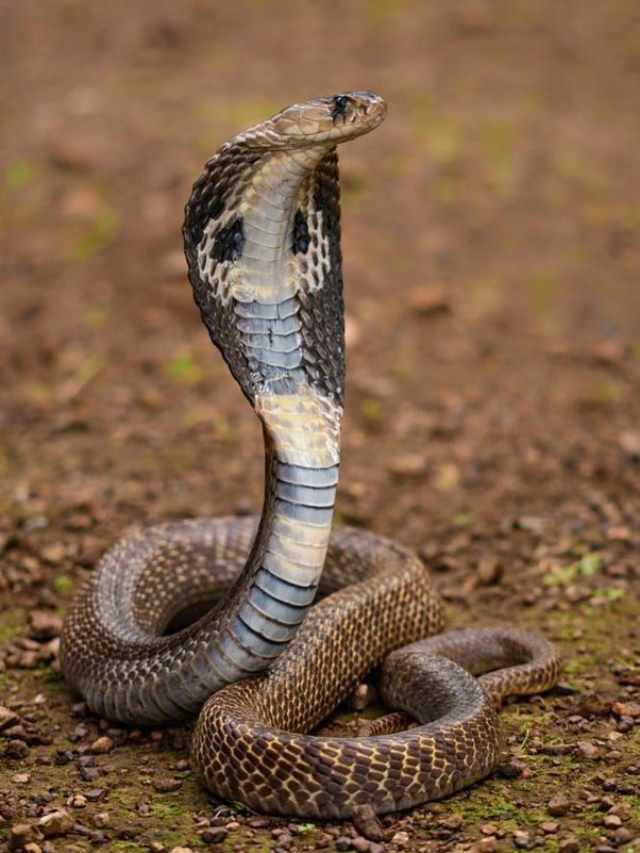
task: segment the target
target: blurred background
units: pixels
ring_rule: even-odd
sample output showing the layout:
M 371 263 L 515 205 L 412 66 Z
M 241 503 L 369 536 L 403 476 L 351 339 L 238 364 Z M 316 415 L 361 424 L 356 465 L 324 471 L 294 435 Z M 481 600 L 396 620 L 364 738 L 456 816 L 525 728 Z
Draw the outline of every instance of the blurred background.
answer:
M 511 622 L 541 630 L 558 645 L 566 663 L 562 691 L 511 705 L 502 715 L 514 763 L 507 779 L 496 777 L 444 803 L 385 821 L 387 838 L 403 827 L 396 850 L 483 849 L 523 848 L 620 850 L 640 829 L 635 803 L 640 765 L 629 736 L 640 709 L 638 618 L 640 453 L 640 18 L 637 0 L 410 0 L 174 2 L 50 0 L 1 4 L 0 339 L 0 700 L 25 715 L 21 732 L 4 748 L 0 785 L 0 849 L 8 820 L 29 820 L 54 806 L 83 807 L 73 819 L 89 826 L 73 850 L 109 841 L 133 851 L 200 845 L 209 822 L 238 849 L 274 841 L 283 824 L 326 848 L 344 829 L 252 821 L 212 806 L 190 773 L 183 730 L 146 733 L 109 729 L 116 747 L 110 755 L 81 756 L 105 727 L 68 713 L 73 700 L 56 670 L 61 616 L 80 579 L 131 525 L 192 516 L 257 512 L 262 496 L 263 451 L 259 425 L 202 327 L 188 284 L 180 234 L 184 204 L 205 162 L 228 137 L 296 101 L 357 88 L 369 88 L 388 98 L 389 118 L 378 131 L 341 149 L 348 359 L 346 412 L 337 520 L 386 534 L 420 551 L 450 607 L 450 624 Z M 552 825 L 545 804 L 560 791 L 572 800 Z
M 349 370 L 339 519 L 395 535 L 444 568 L 470 570 L 482 561 L 488 538 L 521 567 L 530 564 L 541 534 L 552 540 L 590 528 L 602 515 L 624 527 L 638 481 L 640 343 L 638 109 L 640 47 L 636 2 L 587 0 L 571 9 L 550 0 L 423 0 L 331 2 L 113 2 L 97 5 L 75 0 L 52 0 L 46 4 L 5 3 L 2 9 L 2 161 L 1 463 L 7 490 L 5 529 L 38 535 L 47 544 L 69 530 L 60 557 L 90 565 L 104 545 L 131 523 L 187 515 L 256 511 L 263 491 L 260 428 L 202 328 L 186 279 L 180 232 L 183 206 L 204 162 L 230 136 L 295 101 L 356 88 L 373 89 L 389 99 L 389 119 L 378 132 L 341 150 Z M 520 541 L 513 529 L 534 531 L 534 540 Z

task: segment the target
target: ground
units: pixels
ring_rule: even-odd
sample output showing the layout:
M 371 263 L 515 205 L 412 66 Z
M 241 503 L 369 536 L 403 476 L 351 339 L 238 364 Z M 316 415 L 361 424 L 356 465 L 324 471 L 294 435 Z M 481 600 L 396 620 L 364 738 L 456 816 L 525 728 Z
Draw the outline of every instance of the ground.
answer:
M 547 0 L 359 0 L 350 4 L 245 0 L 227 4 L 52 1 L 4 6 L 0 114 L 5 142 L 0 191 L 2 270 L 0 444 L 0 850 L 84 851 L 100 846 L 123 853 L 184 847 L 199 850 L 509 851 L 640 850 L 639 490 L 640 484 L 640 247 L 637 4 L 630 0 L 563 5 Z M 261 445 L 258 425 L 203 331 L 186 281 L 180 236 L 182 207 L 205 159 L 229 136 L 295 100 L 357 87 L 377 90 L 390 101 L 389 119 L 376 133 L 345 148 L 342 156 L 344 248 L 348 331 L 348 382 L 338 519 L 386 534 L 418 549 L 448 603 L 450 624 L 512 622 L 540 630 L 556 643 L 564 659 L 563 683 L 547 696 L 512 703 L 501 714 L 509 737 L 504 772 L 444 802 L 383 819 L 383 841 L 362 838 L 363 828 L 271 820 L 213 800 L 194 781 L 188 765 L 188 729 L 131 732 L 93 718 L 66 687 L 57 670 L 57 632 L 69 598 L 103 551 L 131 526 L 165 519 L 257 510 L 261 499 Z M 45 831 L 38 824 L 45 812 L 62 811 Z

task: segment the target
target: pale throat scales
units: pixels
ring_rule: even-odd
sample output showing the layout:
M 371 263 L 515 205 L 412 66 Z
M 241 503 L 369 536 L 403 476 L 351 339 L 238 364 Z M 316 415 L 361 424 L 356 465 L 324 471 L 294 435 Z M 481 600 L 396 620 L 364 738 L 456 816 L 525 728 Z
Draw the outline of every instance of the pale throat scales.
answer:
M 234 621 L 223 634 L 221 676 L 231 682 L 248 669 L 258 669 L 256 656 L 274 657 L 292 637 L 314 597 L 323 567 L 329 542 L 338 477 L 342 387 L 334 395 L 313 381 L 314 369 L 305 342 L 306 326 L 315 325 L 308 300 L 323 288 L 341 288 L 341 270 L 333 268 L 328 235 L 318 197 L 318 166 L 333 146 L 263 153 L 217 217 L 206 223 L 198 249 L 198 269 L 201 280 L 211 288 L 218 303 L 232 309 L 240 334 L 242 355 L 250 369 L 253 405 L 264 426 L 266 447 L 271 450 L 262 520 L 251 558 L 255 566 L 247 596 Z M 251 655 L 244 654 L 244 646 L 252 647 Z

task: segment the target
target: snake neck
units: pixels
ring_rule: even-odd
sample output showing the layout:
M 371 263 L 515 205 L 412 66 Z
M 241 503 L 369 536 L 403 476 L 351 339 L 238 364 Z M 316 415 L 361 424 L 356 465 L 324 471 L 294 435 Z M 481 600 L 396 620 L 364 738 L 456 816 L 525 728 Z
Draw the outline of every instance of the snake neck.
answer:
M 327 553 L 337 486 L 344 375 L 344 339 L 337 161 L 336 148 L 326 145 L 297 150 L 271 150 L 257 154 L 237 141 L 221 149 L 197 184 L 187 209 L 184 233 L 191 280 L 204 322 L 263 425 L 267 472 L 264 505 L 258 532 L 245 567 L 231 595 L 232 604 L 218 637 L 219 658 L 214 663 L 223 685 L 265 668 L 293 637 L 313 601 Z M 229 173 L 227 157 L 234 163 Z
M 275 417 L 278 423 L 265 426 L 266 469 L 264 506 L 258 531 L 249 558 L 232 596 L 238 604 L 236 612 L 230 616 L 219 636 L 220 659 L 215 662 L 223 683 L 230 683 L 265 668 L 278 656 L 295 634 L 314 599 L 325 561 L 331 530 L 338 477 L 338 444 L 334 436 L 339 427 L 339 420 L 328 429 L 326 419 L 331 416 L 329 412 L 319 414 L 312 398 L 287 397 L 291 425 L 282 412 L 262 411 L 265 418 Z M 309 427 L 301 430 L 294 425 L 296 416 Z

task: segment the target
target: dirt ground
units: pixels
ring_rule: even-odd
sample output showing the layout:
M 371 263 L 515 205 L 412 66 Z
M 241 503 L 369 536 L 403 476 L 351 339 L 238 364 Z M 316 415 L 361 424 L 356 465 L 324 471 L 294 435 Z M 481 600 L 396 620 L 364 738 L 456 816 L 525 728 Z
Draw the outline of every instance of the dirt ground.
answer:
M 633 0 L 563 4 L 545 0 L 367 0 L 287 3 L 238 0 L 232 3 L 50 0 L 46 4 L 7 2 L 0 9 L 2 33 L 0 115 L 4 145 L 0 184 L 2 278 L 0 324 L 0 850 L 50 851 L 278 850 L 424 851 L 640 851 L 640 626 L 637 597 L 640 584 L 640 195 L 638 6 Z M 388 98 L 391 114 L 382 129 L 342 151 L 344 250 L 348 329 L 348 382 L 338 520 L 388 534 L 418 550 L 435 575 L 454 625 L 506 621 L 539 629 L 557 643 L 566 664 L 561 685 L 547 696 L 511 703 L 502 713 L 510 747 L 502 773 L 446 801 L 383 820 L 383 840 L 364 839 L 361 827 L 271 820 L 215 800 L 199 788 L 188 767 L 188 728 L 165 731 L 126 730 L 90 716 L 58 675 L 56 656 L 60 620 L 76 587 L 107 547 L 133 525 L 180 517 L 253 512 L 260 507 L 263 463 L 259 427 L 201 326 L 186 279 L 180 234 L 182 207 L 205 159 L 230 135 L 293 101 L 354 88 L 371 88 Z

